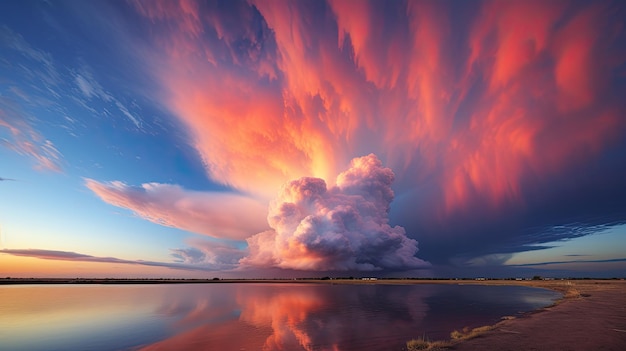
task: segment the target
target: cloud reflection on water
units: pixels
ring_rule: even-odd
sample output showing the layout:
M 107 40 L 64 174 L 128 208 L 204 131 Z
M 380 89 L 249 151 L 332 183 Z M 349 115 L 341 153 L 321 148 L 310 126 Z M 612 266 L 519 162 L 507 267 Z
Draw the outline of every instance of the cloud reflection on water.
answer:
M 508 286 L 448 285 L 392 285 L 363 283 L 358 285 L 283 283 L 245 283 L 134 285 L 88 285 L 11 286 L 0 288 L 0 346 L 13 351 L 84 350 L 245 350 L 264 351 L 287 350 L 333 350 L 337 351 L 402 349 L 407 340 L 424 335 L 431 339 L 447 338 L 452 330 L 495 323 L 500 317 L 534 309 L 550 304 L 559 294 L 547 290 Z
M 398 343 L 401 347 L 405 338 L 416 334 L 416 327 L 427 313 L 428 307 L 423 300 L 434 292 L 432 287 L 422 286 L 418 289 L 401 286 L 362 286 L 358 287 L 343 285 L 258 285 L 245 284 L 234 286 L 229 285 L 215 286 L 222 292 L 194 299 L 187 296 L 158 310 L 179 318 L 175 325 L 182 330 L 172 337 L 144 347 L 140 350 L 165 350 L 169 349 L 210 350 L 214 348 L 240 350 L 342 350 L 366 347 L 370 350 L 378 344 L 383 348 L 389 347 L 390 343 Z M 225 299 L 223 293 L 234 294 L 234 300 Z M 188 305 L 186 301 L 197 301 L 196 306 Z
M 359 285 L 301 284 L 221 284 L 208 287 L 176 287 L 174 299 L 157 310 L 176 319 L 172 327 L 176 329 L 174 336 L 146 346 L 140 350 L 168 350 L 173 349 L 196 350 L 306 350 L 378 350 L 401 349 L 407 340 L 424 335 L 434 340 L 448 338 L 451 330 L 495 323 L 503 316 L 532 310 L 549 304 L 559 295 L 551 291 L 510 286 L 446 285 Z

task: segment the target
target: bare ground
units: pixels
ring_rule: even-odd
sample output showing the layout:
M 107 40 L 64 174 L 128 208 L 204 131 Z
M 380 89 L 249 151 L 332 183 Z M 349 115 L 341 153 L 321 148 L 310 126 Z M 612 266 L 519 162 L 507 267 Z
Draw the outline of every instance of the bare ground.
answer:
M 608 281 L 547 281 L 519 284 L 553 289 L 565 293 L 565 298 L 554 305 L 518 318 L 501 322 L 492 329 L 471 339 L 454 342 L 445 349 L 461 351 L 500 350 L 498 351 L 515 350 L 553 351 L 558 350 L 584 351 L 593 350 L 610 350 L 621 351 L 626 350 L 626 281 L 620 280 Z

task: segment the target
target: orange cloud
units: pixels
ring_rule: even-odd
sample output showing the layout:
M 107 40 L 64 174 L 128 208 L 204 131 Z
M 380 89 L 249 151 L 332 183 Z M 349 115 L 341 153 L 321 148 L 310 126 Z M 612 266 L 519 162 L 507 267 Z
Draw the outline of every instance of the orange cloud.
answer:
M 533 182 L 544 184 L 557 175 L 580 167 L 624 135 L 623 104 L 612 87 L 611 73 L 625 62 L 618 48 L 623 29 L 611 19 L 609 5 L 535 1 L 515 2 L 486 1 L 474 4 L 469 15 L 461 18 L 458 13 L 465 5 L 420 1 L 383 3 L 338 1 L 320 2 L 258 1 L 233 5 L 223 16 L 204 15 L 202 8 L 186 2 L 167 12 L 161 3 L 143 3 L 139 13 L 170 30 L 157 34 L 156 75 L 162 85 L 163 102 L 188 127 L 192 143 L 202 156 L 209 175 L 215 180 L 270 199 L 283 182 L 309 176 L 331 181 L 351 158 L 374 152 L 397 174 L 399 191 L 421 188 L 427 179 L 434 188 L 429 198 L 413 198 L 414 203 L 426 203 L 444 218 L 455 211 L 471 211 L 469 204 L 479 202 L 492 210 L 509 206 L 523 206 L 524 187 Z
M 319 152 L 331 153 L 331 144 L 318 128 L 323 125 L 309 119 L 302 112 L 302 101 L 297 101 L 291 106 L 295 93 L 283 89 L 276 77 L 281 64 L 276 62 L 277 53 L 268 52 L 265 47 L 271 32 L 265 23 L 255 27 L 254 21 L 244 22 L 237 19 L 238 26 L 231 25 L 219 16 L 210 16 L 200 26 L 187 23 L 200 16 L 195 6 L 165 14 L 159 3 L 143 3 L 140 13 L 154 21 L 172 26 L 176 29 L 157 39 L 167 54 L 159 66 L 168 68 L 156 73 L 166 89 L 165 100 L 168 106 L 187 126 L 193 139 L 192 144 L 198 149 L 212 178 L 240 189 L 269 196 L 286 180 L 305 175 L 328 176 L 327 164 L 319 159 Z M 259 15 L 255 7 L 237 6 L 234 15 L 247 18 Z M 299 84 L 312 81 L 313 75 L 299 80 Z M 203 42 L 197 32 L 203 32 L 202 39 L 210 38 Z M 312 103 L 314 99 L 312 95 L 305 103 Z

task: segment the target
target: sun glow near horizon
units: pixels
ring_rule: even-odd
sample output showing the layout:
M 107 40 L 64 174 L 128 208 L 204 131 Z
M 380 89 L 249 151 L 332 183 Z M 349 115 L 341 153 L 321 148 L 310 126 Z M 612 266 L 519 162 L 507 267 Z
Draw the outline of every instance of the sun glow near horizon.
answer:
M 560 275 L 624 275 L 626 258 L 610 248 L 624 239 L 626 180 L 626 104 L 621 94 L 626 88 L 625 6 L 620 1 L 505 1 L 436 2 L 416 0 L 402 1 L 150 1 L 134 0 L 126 2 L 1 3 L 0 20 L 0 70 L 6 84 L 0 90 L 0 225 L 2 229 L 1 274 L 117 275 L 184 276 L 219 274 L 251 275 L 361 272 L 426 275 L 463 275 L 473 268 L 501 276 L 533 273 L 542 263 L 560 264 L 550 272 Z M 597 233 L 614 226 L 611 236 Z

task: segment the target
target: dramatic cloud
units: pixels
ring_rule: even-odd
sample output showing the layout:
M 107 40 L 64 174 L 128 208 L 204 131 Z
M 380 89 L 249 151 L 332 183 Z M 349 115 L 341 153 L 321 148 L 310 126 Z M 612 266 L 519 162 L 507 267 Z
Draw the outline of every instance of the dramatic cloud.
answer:
M 158 224 L 177 228 L 218 238 L 233 239 L 243 239 L 267 227 L 265 216 L 266 208 L 258 202 L 246 196 L 229 193 L 189 191 L 175 185 L 152 183 L 146 183 L 139 187 L 134 187 L 118 181 L 103 183 L 90 179 L 85 179 L 85 185 L 104 201 L 112 205 L 128 209 L 141 217 Z
M 7 27 L 0 27 L 1 67 L 10 84 L 0 92 L 0 145 L 35 159 L 39 168 L 59 170 L 62 157 L 57 145 L 78 160 L 76 168 L 102 161 L 107 173 L 83 173 L 87 187 L 103 200 L 153 222 L 222 239 L 242 240 L 234 246 L 196 244 L 172 252 L 180 262 L 214 264 L 228 269 L 240 261 L 245 267 L 267 267 L 303 270 L 381 270 L 425 267 L 425 261 L 438 265 L 501 265 L 515 253 L 546 248 L 626 221 L 626 101 L 623 97 L 626 86 L 626 7 L 621 1 L 351 1 L 347 0 L 305 1 L 258 0 L 206 1 L 131 0 L 120 5 L 100 4 L 73 5 L 82 26 L 113 52 L 132 52 L 129 56 L 105 55 L 98 61 L 85 54 L 84 62 L 69 62 L 36 47 Z M 72 126 L 70 131 L 102 127 L 102 148 L 81 152 L 80 146 L 93 141 L 87 132 L 80 141 L 41 135 L 61 123 Z M 158 169 L 171 184 L 147 183 L 139 186 L 94 180 L 118 170 L 117 180 Z M 202 192 L 205 180 L 227 186 L 232 192 Z M 85 22 L 80 5 L 94 13 L 104 9 L 95 26 Z M 163 134 L 135 133 L 152 123 L 151 114 L 161 114 L 154 123 Z M 77 46 L 101 51 L 103 46 L 78 41 Z M 349 171 L 340 173 L 353 158 L 374 153 L 354 161 Z M 150 171 L 139 161 L 153 158 Z M 166 150 L 171 163 L 159 163 Z M 132 161 L 118 164 L 118 153 Z M 248 254 L 238 249 L 248 240 Z M 266 208 L 284 183 L 280 196 Z M 112 74 L 137 69 L 127 76 Z M 139 168 L 129 171 L 124 166 L 137 164 Z M 415 257 L 419 239 L 421 260 Z M 133 96 L 119 95 L 129 89 Z
M 178 6 L 174 2 L 135 2 L 139 12 L 156 23 L 174 29 L 160 33 L 155 40 L 159 54 L 148 52 L 147 60 L 162 68 L 154 72 L 163 86 L 163 102 L 188 128 L 193 138 L 193 144 L 203 158 L 208 172 L 213 179 L 250 192 L 271 196 L 286 181 L 304 176 L 328 178 L 333 176 L 335 162 L 329 162 L 330 158 L 338 157 L 341 165 L 348 161 L 340 156 L 342 148 L 334 148 L 328 137 L 341 141 L 341 136 L 333 136 L 327 129 L 326 122 L 332 123 L 337 119 L 327 117 L 323 101 L 317 98 L 315 72 L 307 69 L 309 65 L 303 62 L 288 63 L 290 68 L 303 64 L 298 70 L 307 76 L 292 78 L 282 67 L 287 57 L 277 45 L 277 31 L 272 30 L 256 8 L 243 2 L 197 4 L 192 1 L 190 6 Z M 303 88 L 311 90 L 301 94 L 295 90 L 301 82 Z M 294 60 L 305 54 L 301 51 Z
M 530 217 L 532 227 L 548 224 L 534 219 L 543 213 L 527 213 L 529 204 L 536 202 L 535 194 L 552 194 L 555 199 L 567 192 L 558 184 L 571 173 L 626 174 L 616 161 L 600 161 L 599 155 L 621 152 L 626 131 L 625 105 L 620 93 L 624 88 L 624 32 L 618 15 L 624 9 L 610 2 L 588 3 L 526 1 L 520 2 L 483 1 L 470 4 L 422 1 L 396 2 L 290 2 L 272 1 L 232 2 L 228 4 L 185 2 L 186 5 L 158 1 L 134 3 L 138 13 L 160 29 L 154 39 L 154 51 L 146 52 L 146 59 L 155 63 L 153 73 L 162 86 L 160 99 L 185 124 L 193 138 L 192 144 L 203 158 L 208 174 L 215 180 L 265 197 L 286 181 L 308 176 L 331 180 L 351 158 L 374 151 L 397 175 L 396 189 L 404 211 L 395 215 L 399 223 L 409 225 L 435 245 L 440 232 L 453 233 L 474 243 L 483 233 L 503 231 L 489 226 L 516 226 L 514 222 L 496 223 L 504 218 Z M 606 180 L 589 176 L 589 189 L 602 187 Z M 553 217 L 553 225 L 567 218 L 567 214 Z M 586 207 L 583 193 L 575 206 Z M 535 208 L 552 207 L 546 199 Z M 616 213 L 626 205 L 613 203 Z M 496 236 L 495 241 L 503 242 L 509 239 Z
M 106 202 L 119 207 L 130 209 L 138 215 L 153 222 L 219 238 L 247 239 L 249 246 L 247 251 L 227 244 L 194 240 L 188 249 L 172 249 L 172 255 L 181 263 L 233 269 L 241 263 L 245 267 L 267 268 L 272 267 L 301 270 L 359 270 L 410 269 L 428 267 L 428 263 L 415 257 L 418 250 L 416 241 L 407 237 L 403 227 L 389 225 L 388 213 L 395 194 L 391 188 L 394 178 L 392 170 L 383 167 L 381 162 L 374 154 L 352 160 L 350 169 L 338 175 L 336 185 L 328 189 L 324 180 L 317 178 L 303 178 L 287 183 L 276 200 L 271 203 L 267 221 L 255 215 L 263 212 L 259 203 L 247 197 L 228 193 L 189 192 L 177 186 L 152 183 L 133 188 L 121 182 L 100 183 L 87 178 L 85 185 Z M 266 227 L 268 222 L 272 230 L 250 236 Z
M 388 225 L 389 208 L 394 196 L 391 186 L 395 174 L 388 168 L 384 168 L 374 154 L 352 160 L 350 169 L 338 175 L 336 186 L 328 189 L 324 180 L 317 178 L 302 178 L 288 183 L 283 187 L 280 195 L 270 206 L 268 220 L 272 230 L 260 233 L 248 239 L 250 254 L 240 262 L 244 265 L 263 267 L 276 267 L 301 270 L 328 270 L 333 271 L 427 268 L 429 264 L 415 257 L 418 250 L 416 241 L 407 237 L 403 227 Z
M 16 256 L 29 257 L 50 260 L 56 260 L 82 262 L 108 263 L 119 264 L 125 264 L 151 266 L 185 270 L 192 270 L 209 271 L 219 269 L 219 267 L 213 267 L 206 265 L 195 265 L 176 263 L 159 262 L 139 260 L 127 260 L 111 257 L 100 257 L 72 252 L 52 250 L 32 249 L 0 249 L 0 254 L 7 254 Z

